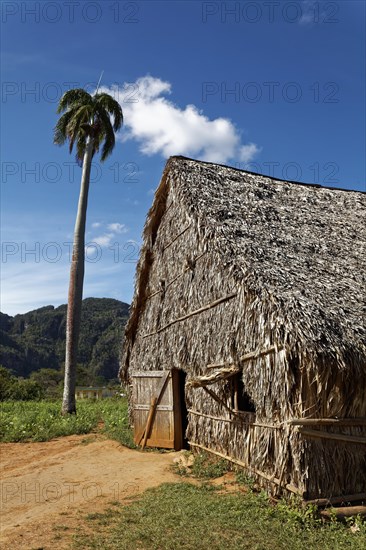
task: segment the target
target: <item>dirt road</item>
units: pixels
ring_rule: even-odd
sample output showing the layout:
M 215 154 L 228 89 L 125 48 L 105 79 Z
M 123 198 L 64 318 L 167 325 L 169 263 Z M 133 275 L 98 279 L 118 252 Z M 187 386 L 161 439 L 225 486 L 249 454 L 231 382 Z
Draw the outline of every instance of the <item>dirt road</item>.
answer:
M 159 453 L 141 452 L 125 448 L 115 441 L 108 440 L 98 433 L 85 436 L 70 436 L 43 443 L 20 443 L 0 444 L 1 472 L 1 532 L 0 545 L 3 550 L 69 548 L 71 537 L 80 521 L 81 513 L 102 511 L 114 501 L 126 502 L 146 489 L 166 482 L 180 480 L 169 470 L 174 458 L 178 453 Z M 65 531 L 60 538 L 60 530 Z

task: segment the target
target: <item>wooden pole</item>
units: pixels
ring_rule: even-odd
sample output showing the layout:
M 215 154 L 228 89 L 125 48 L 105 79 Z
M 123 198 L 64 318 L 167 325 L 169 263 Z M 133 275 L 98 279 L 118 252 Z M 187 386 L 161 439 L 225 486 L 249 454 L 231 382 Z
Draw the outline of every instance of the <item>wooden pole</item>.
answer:
M 321 425 L 331 425 L 354 426 L 359 426 L 366 425 L 366 418 L 306 418 L 301 419 L 293 419 L 288 421 L 287 423 L 292 426 Z
M 229 295 L 219 299 L 203 307 L 193 311 L 168 323 L 157 330 L 151 333 L 146 334 L 142 337 L 145 338 L 157 334 L 176 323 L 187 319 L 202 312 L 212 308 L 216 306 L 237 296 L 237 293 L 233 293 Z
M 261 350 L 257 352 L 251 352 L 246 354 L 239 358 L 239 362 L 246 362 L 269 354 L 275 352 L 280 351 L 284 349 L 282 345 L 277 347 L 274 345 L 262 350 Z M 207 368 L 214 368 L 225 367 L 234 366 L 231 364 L 222 362 L 220 363 L 211 364 L 207 365 Z
M 227 404 L 223 401 L 211 390 L 207 387 L 206 386 L 202 386 L 202 389 L 208 393 L 212 398 L 224 408 L 232 415 L 237 418 L 240 418 L 240 414 L 239 416 L 234 410 L 227 406 Z
M 189 224 L 186 228 L 181 231 L 177 236 L 164 247 L 163 252 L 168 248 L 181 236 L 191 227 L 191 224 Z
M 303 491 L 293 485 L 289 484 L 284 485 L 280 485 L 279 479 L 266 474 L 249 466 L 243 462 L 237 459 L 230 457 L 219 452 L 205 447 L 202 445 L 189 441 L 189 445 L 200 448 L 205 451 L 211 453 L 229 461 L 246 469 L 267 480 L 268 482 L 273 483 L 286 489 L 302 497 L 302 499 L 304 494 Z
M 334 504 L 338 504 L 350 502 L 366 501 L 366 493 L 361 493 L 357 494 L 353 494 L 341 496 L 308 500 L 305 501 L 306 504 L 313 504 L 319 506 L 325 506 Z
M 258 427 L 274 429 L 283 429 L 283 424 L 268 424 L 255 422 L 251 422 L 243 418 L 239 415 L 235 415 L 235 418 L 228 418 L 220 417 L 200 412 L 193 409 L 187 409 L 187 412 L 191 414 L 203 417 L 214 420 L 234 423 L 240 420 L 247 428 L 254 427 Z M 232 411 L 235 413 L 238 411 L 234 410 Z
M 145 429 L 144 437 L 143 438 L 141 447 L 143 451 L 146 444 L 149 433 L 152 425 L 153 419 L 155 413 L 157 402 L 157 397 L 153 397 L 151 400 L 151 404 L 149 412 Z
M 342 519 L 355 516 L 366 517 L 366 506 L 349 506 L 345 507 L 340 507 L 328 509 L 321 511 L 320 514 L 323 518 L 330 519 L 334 516 L 338 519 Z
M 180 273 L 170 281 L 166 283 L 166 285 L 165 290 L 169 287 L 181 277 L 188 271 L 190 271 L 191 267 L 187 267 Z M 145 301 L 146 301 L 155 296 L 163 292 L 162 291 L 161 289 L 155 291 L 151 294 L 145 297 Z M 206 252 L 203 252 L 203 253 L 195 258 L 193 258 L 194 262 L 196 262 L 206 254 Z
M 366 445 L 366 437 L 361 437 L 343 434 L 338 434 L 309 429 L 305 429 L 299 428 L 298 432 L 303 435 L 312 438 L 317 438 L 333 440 L 346 442 Z
M 219 381 L 225 380 L 241 372 L 241 370 L 239 367 L 232 366 L 220 369 L 213 374 L 201 376 L 196 378 L 191 378 L 187 383 L 187 387 L 194 387 L 192 388 L 202 387 L 208 385 L 213 384 Z

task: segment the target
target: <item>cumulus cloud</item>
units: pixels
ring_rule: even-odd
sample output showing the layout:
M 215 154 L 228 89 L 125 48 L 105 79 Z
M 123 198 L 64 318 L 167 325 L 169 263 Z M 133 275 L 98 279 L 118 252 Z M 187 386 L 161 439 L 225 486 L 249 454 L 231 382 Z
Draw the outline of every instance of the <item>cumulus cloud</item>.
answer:
M 106 248 L 113 244 L 113 239 L 115 239 L 117 235 L 123 234 L 128 232 L 129 230 L 127 226 L 118 222 L 109 223 L 107 224 L 103 224 L 98 222 L 92 224 L 92 228 L 98 229 L 104 226 L 106 228 L 103 233 L 95 237 L 93 237 L 91 242 L 96 244 L 104 248 Z
M 122 233 L 126 233 L 128 230 L 125 224 L 115 223 L 110 223 L 112 224 L 108 224 L 107 228 L 111 231 L 115 233 L 121 234 Z
M 111 243 L 114 236 L 115 236 L 114 233 L 108 233 L 110 234 L 106 234 L 93 238 L 92 242 L 102 247 L 108 247 Z
M 240 133 L 231 120 L 221 117 L 210 119 L 194 105 L 188 105 L 182 109 L 165 96 L 171 94 L 171 83 L 149 76 L 139 78 L 134 84 L 125 85 L 122 90 L 116 86 L 103 90 L 111 94 L 121 103 L 125 117 L 125 131 L 120 135 L 122 140 L 136 140 L 139 144 L 142 153 L 148 155 L 160 154 L 166 157 L 173 155 L 180 155 L 193 157 L 212 162 L 225 163 L 231 160 L 251 160 L 261 149 L 254 143 L 242 144 Z
M 248 162 L 252 160 L 260 151 L 261 150 L 257 145 L 253 143 L 249 143 L 249 144 L 242 146 L 241 147 L 239 151 L 239 156 L 240 160 L 244 162 Z

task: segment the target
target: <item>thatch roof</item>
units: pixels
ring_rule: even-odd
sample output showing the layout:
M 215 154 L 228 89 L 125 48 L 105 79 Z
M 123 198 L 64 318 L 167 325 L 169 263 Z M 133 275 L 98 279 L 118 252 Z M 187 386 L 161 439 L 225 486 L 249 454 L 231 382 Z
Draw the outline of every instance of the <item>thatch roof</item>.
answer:
M 129 320 L 125 330 L 124 351 L 120 376 L 133 385 L 135 372 L 182 370 L 187 374 L 183 395 L 188 408 L 187 436 L 191 444 L 238 460 L 264 479 L 272 480 L 312 497 L 358 493 L 365 487 L 364 419 L 366 415 L 365 387 L 366 379 L 366 193 L 288 182 L 223 166 L 173 156 L 168 161 L 145 224 L 142 249 L 136 273 L 136 287 Z M 233 386 L 239 396 L 239 382 L 230 375 L 240 376 L 242 391 L 255 407 L 255 414 L 244 404 L 238 418 L 231 409 Z M 130 404 L 132 413 L 136 395 L 132 393 Z M 342 429 L 331 422 L 343 421 Z
M 151 238 L 166 207 L 166 197 L 170 188 L 174 189 L 174 195 L 197 227 L 208 248 L 221 256 L 221 264 L 216 269 L 223 269 L 239 283 L 265 301 L 271 301 L 282 314 L 286 328 L 302 342 L 302 346 L 323 357 L 333 357 L 340 369 L 351 368 L 354 374 L 365 374 L 366 364 L 366 193 L 284 181 L 220 165 L 197 161 L 181 157 L 171 157 L 168 161 L 144 230 L 144 245 L 137 271 L 136 290 L 130 319 L 125 336 L 136 330 L 142 295 L 139 281 L 151 262 Z

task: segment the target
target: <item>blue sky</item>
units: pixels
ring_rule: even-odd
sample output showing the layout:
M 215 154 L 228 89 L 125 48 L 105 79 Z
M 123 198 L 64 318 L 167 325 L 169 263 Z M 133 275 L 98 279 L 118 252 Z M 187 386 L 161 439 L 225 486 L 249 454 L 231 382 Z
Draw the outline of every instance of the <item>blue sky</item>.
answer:
M 65 2 L 2 1 L 2 80 L 2 143 L 1 214 L 2 236 L 2 311 L 12 315 L 50 304 L 66 303 L 70 262 L 69 257 L 81 172 L 67 148 L 53 146 L 53 129 L 57 120 L 56 107 L 62 93 L 71 87 L 84 87 L 92 93 L 103 69 L 102 86 L 120 100 L 126 120 L 112 156 L 103 165 L 95 158 L 88 211 L 87 236 L 88 248 L 84 296 L 113 297 L 130 303 L 143 223 L 167 158 L 176 153 L 204 160 L 215 161 L 285 179 L 365 191 L 365 3 L 361 1 L 319 2 L 307 1 L 202 2 L 89 1 Z

